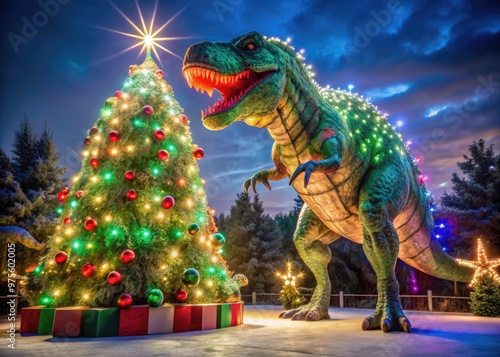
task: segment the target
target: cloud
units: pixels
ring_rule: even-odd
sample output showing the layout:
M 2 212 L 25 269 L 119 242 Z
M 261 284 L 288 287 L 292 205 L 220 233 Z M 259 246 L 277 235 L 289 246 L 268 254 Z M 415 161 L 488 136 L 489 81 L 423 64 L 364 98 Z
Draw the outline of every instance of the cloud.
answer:
M 410 85 L 408 84 L 396 84 L 386 87 L 380 87 L 369 90 L 365 92 L 367 97 L 369 97 L 373 100 L 389 98 L 403 93 L 407 91 L 410 87 Z
M 435 116 L 449 107 L 448 103 L 443 105 L 441 105 L 428 108 L 425 116 L 428 118 L 430 118 Z

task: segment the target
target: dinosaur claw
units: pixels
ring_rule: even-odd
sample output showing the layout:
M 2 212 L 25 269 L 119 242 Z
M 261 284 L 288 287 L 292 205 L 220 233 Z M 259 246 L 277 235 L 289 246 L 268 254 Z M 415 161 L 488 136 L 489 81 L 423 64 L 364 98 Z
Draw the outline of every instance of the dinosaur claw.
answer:
M 243 189 L 246 195 L 247 193 L 248 195 L 248 189 L 250 185 L 250 181 L 249 179 L 245 181 L 243 185 Z
M 293 181 L 299 176 L 302 171 L 304 171 L 304 163 L 303 165 L 299 165 L 296 170 L 295 170 L 290 178 L 289 183 L 289 185 L 292 185 Z
M 383 321 L 381 328 L 383 332 L 389 332 L 391 329 L 391 320 L 389 318 L 385 318 Z
M 259 176 L 258 175 L 254 175 L 253 177 L 252 175 L 251 182 L 252 189 L 255 195 L 256 193 L 257 195 L 256 186 L 257 182 L 259 178 Z
M 311 173 L 312 170 L 308 167 L 305 171 L 304 183 L 304 187 L 307 187 L 308 184 L 310 179 Z
M 263 178 L 262 180 L 262 184 L 269 190 L 273 190 L 272 189 L 267 178 Z
M 406 317 L 402 317 L 401 319 L 400 317 L 399 324 L 400 330 L 405 331 L 403 332 L 410 333 L 411 331 L 411 326 L 410 322 Z

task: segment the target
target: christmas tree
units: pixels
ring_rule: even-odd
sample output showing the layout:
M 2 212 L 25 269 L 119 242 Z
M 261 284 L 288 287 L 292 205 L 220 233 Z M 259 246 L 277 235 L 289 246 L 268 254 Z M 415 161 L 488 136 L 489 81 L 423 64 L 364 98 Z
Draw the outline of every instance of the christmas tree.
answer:
M 278 272 L 277 276 L 283 279 L 284 283 L 280 292 L 279 301 L 281 301 L 283 308 L 287 310 L 290 309 L 295 308 L 305 303 L 305 300 L 300 293 L 296 287 L 297 278 L 299 278 L 303 275 L 301 273 L 297 276 L 293 275 L 292 268 L 292 263 L 290 260 L 287 264 L 287 272 L 282 274 Z
M 197 163 L 204 155 L 203 149 L 193 144 L 187 118 L 176 101 L 171 86 L 163 79 L 164 75 L 148 52 L 146 60 L 140 65 L 130 66 L 129 76 L 121 89 L 105 102 L 100 116 L 85 138 L 81 172 L 73 180 L 73 188 L 60 191 L 57 198 L 61 203 L 57 210 L 59 221 L 56 232 L 48 241 L 45 254 L 39 265 L 31 274 L 26 285 L 26 292 L 32 303 L 50 306 L 118 306 L 125 308 L 133 304 L 159 305 L 163 302 L 205 303 L 239 301 L 239 287 L 245 279 L 240 276 L 233 279 L 221 254 L 225 239 L 223 235 L 218 233 L 209 210 Z

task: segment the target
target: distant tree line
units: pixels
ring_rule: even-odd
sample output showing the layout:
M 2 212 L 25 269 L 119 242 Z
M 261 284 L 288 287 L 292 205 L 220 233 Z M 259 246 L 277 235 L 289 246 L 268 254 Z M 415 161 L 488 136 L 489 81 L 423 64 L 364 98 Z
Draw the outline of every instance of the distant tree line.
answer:
M 297 286 L 312 289 L 316 285 L 313 275 L 302 262 L 293 244 L 293 234 L 303 202 L 298 196 L 295 200 L 294 205 L 288 213 L 279 213 L 274 216 L 265 213 L 263 204 L 258 195 L 252 197 L 244 193 L 239 193 L 229 213 L 215 217 L 218 230 L 227 236 L 224 255 L 232 272 L 246 274 L 250 283 L 241 290 L 244 295 L 253 292 L 279 292 L 282 281 L 276 277 L 276 271 L 283 271 L 287 261 L 291 261 L 295 271 L 301 271 L 305 273 Z M 482 238 L 490 258 L 500 257 L 500 155 L 495 154 L 493 145 L 487 146 L 481 138 L 468 147 L 469 155 L 464 155 L 464 161 L 457 163 L 462 175 L 454 173 L 451 180 L 452 184 L 450 193 L 445 192 L 435 206 L 436 235 L 447 251 L 453 256 L 468 259 L 475 259 L 477 238 Z M 59 166 L 59 157 L 50 131 L 46 127 L 39 137 L 34 133 L 29 119 L 25 118 L 14 135 L 14 140 L 10 156 L 0 147 L 0 226 L 16 226 L 26 229 L 40 242 L 45 242 L 56 229 L 57 194 L 65 185 L 65 168 Z M 331 243 L 332 259 L 329 268 L 333 292 L 343 291 L 347 293 L 376 293 L 376 277 L 360 245 L 343 238 Z M 424 293 L 428 288 L 440 294 L 453 294 L 453 284 L 420 273 L 399 260 L 396 267 L 401 293 Z M 37 262 L 40 253 L 18 246 L 16 250 L 17 273 L 24 276 L 27 268 Z M 6 247 L 2 244 L 0 253 L 5 257 Z M 467 290 L 466 284 L 462 284 L 462 292 Z M 419 291 L 414 290 L 415 280 Z
M 40 242 L 45 242 L 55 229 L 57 201 L 57 194 L 63 187 L 65 183 L 63 176 L 67 169 L 59 166 L 59 155 L 57 151 L 50 131 L 46 127 L 39 137 L 34 133 L 29 119 L 25 117 L 14 135 L 14 140 L 11 152 L 13 156 L 9 155 L 0 147 L 0 226 L 17 226 L 27 230 Z M 16 272 L 20 275 L 24 275 L 29 266 L 38 262 L 39 251 L 32 251 L 18 244 L 16 250 Z M 6 244 L 0 246 L 2 256 L 6 255 Z M 4 268 L 1 275 L 5 274 Z

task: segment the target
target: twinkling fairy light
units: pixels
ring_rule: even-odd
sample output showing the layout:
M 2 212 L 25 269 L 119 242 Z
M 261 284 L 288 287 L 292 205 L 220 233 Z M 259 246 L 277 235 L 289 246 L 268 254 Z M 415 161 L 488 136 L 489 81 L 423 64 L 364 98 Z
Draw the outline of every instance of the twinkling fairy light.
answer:
M 292 268 L 292 264 L 291 262 L 287 262 L 287 271 L 286 273 L 282 273 L 278 272 L 276 274 L 277 276 L 283 279 L 284 283 L 287 287 L 287 285 L 295 286 L 298 278 L 302 277 L 303 274 L 301 273 L 297 275 L 293 275 Z
M 479 278 L 483 276 L 491 276 L 496 282 L 500 282 L 500 277 L 494 269 L 500 265 L 500 259 L 488 260 L 484 247 L 480 239 L 478 239 L 477 246 L 477 261 L 470 261 L 461 259 L 457 259 L 457 262 L 461 265 L 476 269 L 475 270 L 475 273 L 471 282 L 469 286 L 473 286 L 477 283 Z

